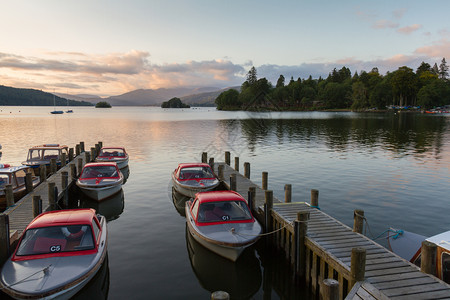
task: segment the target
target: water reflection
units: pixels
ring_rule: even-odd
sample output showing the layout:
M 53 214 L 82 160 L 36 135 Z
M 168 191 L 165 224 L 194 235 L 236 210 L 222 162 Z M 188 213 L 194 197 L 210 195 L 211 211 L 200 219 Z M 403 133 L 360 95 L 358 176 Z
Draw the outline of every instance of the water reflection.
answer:
M 124 177 L 123 185 L 124 184 L 126 183 L 130 173 L 130 170 L 128 164 L 127 166 L 121 169 L 120 170 L 121 174 L 122 173 Z
M 101 201 L 97 201 L 92 199 L 88 197 L 83 194 L 78 189 L 72 193 L 70 197 L 70 208 L 92 208 L 96 210 L 96 212 L 104 216 L 108 222 L 119 218 L 123 211 L 125 203 L 124 198 L 124 193 L 122 189 L 117 193 Z
M 185 217 L 185 205 L 186 201 L 190 200 L 191 198 L 184 195 L 178 192 L 172 187 L 172 200 L 175 208 L 180 215 L 180 216 Z
M 84 288 L 73 297 L 71 298 L 72 300 L 95 299 L 100 300 L 104 299 L 108 299 L 110 280 L 109 268 L 108 253 L 105 260 L 105 261 L 100 268 L 97 273 L 89 282 Z
M 203 288 L 211 292 L 222 290 L 228 292 L 232 299 L 248 299 L 257 293 L 261 285 L 262 277 L 259 261 L 255 255 L 255 251 L 253 247 L 246 249 L 241 255 L 240 259 L 234 263 L 208 250 L 194 240 L 186 226 L 186 241 L 187 249 L 192 268 L 199 282 Z

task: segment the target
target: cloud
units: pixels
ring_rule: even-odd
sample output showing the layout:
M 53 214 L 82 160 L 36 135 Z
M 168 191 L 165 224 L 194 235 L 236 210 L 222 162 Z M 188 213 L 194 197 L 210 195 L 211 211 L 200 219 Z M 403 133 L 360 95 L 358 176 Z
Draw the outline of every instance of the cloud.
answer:
M 399 24 L 395 22 L 389 21 L 391 20 L 382 19 L 380 20 L 378 20 L 371 26 L 376 29 L 394 28 L 398 28 L 399 26 Z
M 450 40 L 446 38 L 444 38 L 440 40 L 433 43 L 432 45 L 421 47 L 415 50 L 415 53 L 420 55 L 424 55 L 435 59 L 440 58 L 447 56 L 448 58 L 450 51 Z
M 411 34 L 411 33 L 416 31 L 422 28 L 422 25 L 420 24 L 413 24 L 413 25 L 402 27 L 397 29 L 397 32 L 404 34 Z
M 397 19 L 401 19 L 406 12 L 408 10 L 405 8 L 400 8 L 402 9 L 394 10 L 392 14 L 393 14 L 393 16 Z

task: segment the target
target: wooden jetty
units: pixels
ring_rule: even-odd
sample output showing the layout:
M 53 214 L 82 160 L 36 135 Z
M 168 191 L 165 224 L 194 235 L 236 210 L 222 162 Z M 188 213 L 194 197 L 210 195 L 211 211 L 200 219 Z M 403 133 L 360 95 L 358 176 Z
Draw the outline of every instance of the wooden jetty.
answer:
M 84 150 L 84 142 L 81 142 L 75 146 L 75 154 L 73 148 L 69 149 L 68 164 L 63 154 L 61 169 L 57 170 L 55 158 L 51 162 L 51 174 L 47 179 L 46 166 L 40 168 L 41 183 L 35 189 L 31 189 L 28 194 L 17 202 L 7 208 L 4 212 L 0 214 L 0 266 L 9 257 L 10 251 L 10 246 L 16 242 L 28 224 L 39 214 L 44 211 L 60 209 L 59 203 L 62 201 L 67 206 L 68 196 L 68 190 L 74 183 L 86 162 L 94 160 L 102 146 L 102 141 L 91 148 L 90 152 Z
M 250 163 L 244 163 L 244 175 L 239 173 L 239 158 L 235 158 L 235 168 L 230 167 L 230 153 L 225 151 L 225 163 L 215 163 L 213 158 L 209 158 L 209 163 L 227 188 L 234 190 L 247 198 L 254 214 L 264 227 L 266 232 L 274 232 L 270 236 L 271 243 L 284 255 L 298 277 L 304 280 L 311 286 L 313 293 L 318 293 L 324 299 L 450 299 L 450 286 L 436 277 L 420 271 L 430 269 L 427 265 L 433 265 L 433 255 L 423 256 L 421 269 L 386 249 L 362 234 L 364 217 L 364 211 L 354 210 L 354 228 L 349 227 L 318 209 L 318 190 L 311 190 L 311 203 L 297 202 L 291 204 L 291 185 L 285 185 L 285 201 L 283 202 L 274 197 L 272 191 L 268 190 L 268 173 L 263 171 L 261 188 L 250 180 Z M 202 156 L 203 163 L 208 159 L 205 152 Z

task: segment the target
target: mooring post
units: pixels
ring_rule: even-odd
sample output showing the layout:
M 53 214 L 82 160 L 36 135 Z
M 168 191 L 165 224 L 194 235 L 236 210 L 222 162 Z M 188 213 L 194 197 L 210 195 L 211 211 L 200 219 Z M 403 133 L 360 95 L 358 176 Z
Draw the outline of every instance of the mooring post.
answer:
M 354 211 L 354 219 L 353 232 L 356 232 L 362 234 L 363 230 L 364 214 L 364 210 L 360 210 L 356 209 Z
M 305 240 L 307 233 L 308 222 L 310 215 L 310 211 L 299 211 L 297 214 L 297 220 L 294 221 L 294 227 L 295 249 L 295 268 L 298 274 L 302 278 L 304 278 L 306 274 L 306 252 L 307 248 L 306 247 Z
M 84 142 L 80 142 L 80 152 L 85 152 L 85 146 Z
M 91 160 L 92 162 L 95 161 L 96 155 L 96 149 L 95 147 L 91 147 L 90 154 L 91 152 L 90 156 L 91 154 Z
M 77 176 L 78 177 L 80 175 L 83 167 L 83 160 L 82 158 L 78 158 L 77 164 L 78 162 L 77 173 L 78 171 Z
M 219 166 L 218 164 L 218 179 L 220 180 L 224 180 L 224 165 L 220 164 Z
M 354 247 L 356 248 L 352 248 L 351 257 L 351 276 L 349 284 L 349 291 L 353 287 L 355 283 L 359 281 L 363 281 L 365 276 L 366 254 L 366 249 L 361 247 Z
M 337 280 L 331 279 L 324 279 L 323 284 L 323 290 L 322 299 L 325 300 L 338 300 L 339 298 L 339 283 Z
M 77 169 L 75 165 L 76 164 L 72 164 L 70 165 L 71 175 L 72 181 L 76 180 L 77 178 Z
M 50 161 L 50 172 L 51 174 L 55 174 L 57 170 L 57 167 L 56 158 L 51 158 Z
M 2 264 L 8 259 L 10 250 L 10 243 L 9 216 L 3 213 L 0 213 L 0 265 L 4 265 Z
M 85 162 L 88 163 L 89 163 L 91 159 L 90 152 L 85 152 Z
M 422 272 L 436 276 L 436 263 L 437 249 L 437 245 L 431 242 L 427 241 L 423 241 L 422 243 L 421 250 L 421 270 Z
M 250 192 L 252 196 L 251 203 L 249 203 L 249 208 L 250 208 L 252 213 L 256 211 L 256 187 L 252 186 L 253 187 L 249 187 L 249 192 Z
M 239 157 L 235 157 L 235 168 L 234 166 L 235 171 L 239 172 Z
M 48 201 L 49 199 L 50 210 L 56 210 L 56 198 L 57 196 L 55 194 L 55 182 L 48 182 Z
M 99 143 L 95 144 L 96 154 L 96 158 L 98 156 L 100 152 L 100 148 L 101 148 L 99 144 L 97 144 Z
M 250 163 L 248 162 L 244 162 L 244 176 L 249 179 L 250 179 Z
M 98 143 L 100 147 L 100 149 L 103 148 L 103 142 L 102 141 L 98 141 Z
M 15 202 L 14 200 L 13 189 L 11 184 L 6 184 L 5 187 L 5 191 L 6 203 L 7 207 L 13 206 Z
M 262 188 L 263 190 L 267 190 L 268 188 L 268 172 L 262 172 Z
M 66 207 L 68 206 L 68 178 L 69 176 L 67 171 L 63 171 L 62 173 L 61 171 L 61 183 L 63 195 L 63 202 Z
M 42 213 L 42 200 L 40 196 L 41 195 L 33 195 L 32 202 L 33 200 L 32 204 L 33 218 L 37 217 L 38 215 Z
M 228 165 L 230 165 L 230 153 L 231 152 L 227 151 L 225 153 L 225 163 Z
M 310 207 L 319 209 L 319 191 L 315 189 L 311 189 L 311 200 Z
M 285 194 L 285 203 L 290 203 L 292 200 L 292 185 L 290 184 L 286 184 L 284 188 Z
M 209 160 L 209 164 L 212 170 L 214 171 L 214 157 L 210 157 Z
M 248 194 L 248 198 L 247 203 L 251 213 L 253 214 L 253 209 L 252 211 L 253 203 L 253 198 L 252 191 L 249 187 Z
M 78 145 L 77 143 L 75 150 L 76 157 L 77 156 L 79 156 L 81 152 L 80 147 L 79 143 Z
M 201 159 L 202 163 L 207 163 L 207 152 L 202 152 L 202 154 Z
M 47 167 L 44 165 L 40 165 L 39 168 L 40 179 L 40 183 L 44 182 L 45 180 L 46 182 L 47 176 Z
M 61 156 L 61 168 L 65 166 L 66 166 L 67 157 L 66 153 L 62 153 Z
M 69 148 L 69 154 L 68 158 L 70 162 L 71 161 L 74 159 L 74 150 L 73 148 Z
M 237 189 L 236 174 L 231 174 L 230 177 L 230 190 L 232 191 L 236 191 Z
M 266 190 L 265 193 L 265 202 L 264 206 L 265 220 L 265 231 L 266 233 L 271 231 L 272 229 L 272 218 L 271 218 L 273 206 L 273 191 L 271 190 Z
M 227 292 L 223 291 L 216 291 L 211 294 L 211 300 L 228 300 L 230 299 L 230 295 Z
M 34 188 L 33 185 L 33 174 L 31 173 L 26 173 L 25 180 L 25 185 L 27 193 L 28 193 L 32 192 Z

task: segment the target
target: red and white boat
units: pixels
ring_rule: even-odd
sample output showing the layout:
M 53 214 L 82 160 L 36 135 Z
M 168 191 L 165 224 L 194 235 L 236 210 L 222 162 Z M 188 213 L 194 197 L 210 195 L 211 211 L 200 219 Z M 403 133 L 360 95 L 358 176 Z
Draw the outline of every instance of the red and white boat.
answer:
M 105 217 L 95 214 L 95 209 L 70 209 L 68 210 L 45 212 L 34 219 L 27 227 L 22 235 L 16 250 L 3 266 L 1 273 L 0 287 L 2 291 L 16 299 L 69 299 L 85 286 L 101 267 L 107 255 L 107 227 Z
M 185 210 L 188 230 L 195 240 L 208 249 L 232 261 L 236 261 L 243 251 L 248 247 L 257 241 L 261 232 L 261 227 L 252 215 L 245 199 L 240 195 L 233 191 L 211 191 L 197 194 L 194 200 L 186 202 Z
M 424 236 L 403 230 L 389 229 L 395 234 L 390 234 L 388 237 L 388 244 L 391 251 L 403 258 L 420 267 L 421 261 L 421 245 L 424 240 L 434 243 L 437 247 L 436 264 L 436 276 L 450 285 L 450 231 L 445 232 L 428 238 Z
M 209 164 L 203 163 L 182 163 L 173 171 L 172 176 L 173 186 L 177 192 L 189 197 L 194 198 L 196 193 L 200 192 L 209 191 L 215 189 L 220 183 L 218 179 L 215 175 Z
M 95 162 L 93 163 L 87 163 L 84 167 L 76 183 L 76 185 L 80 188 L 82 192 L 91 198 L 99 201 L 109 197 L 115 194 L 121 190 L 124 179 L 123 175 L 115 162 Z
M 99 154 L 95 161 L 99 162 L 116 162 L 120 170 L 124 168 L 128 165 L 129 157 L 127 153 L 123 147 L 102 147 Z

